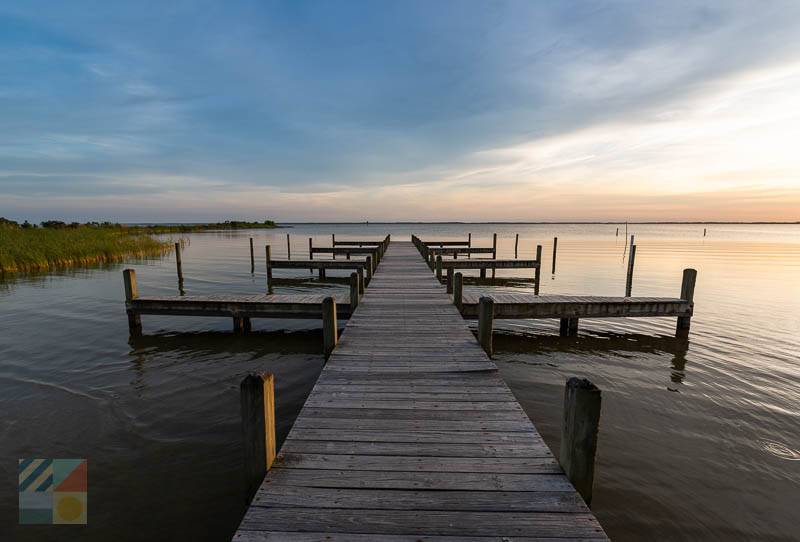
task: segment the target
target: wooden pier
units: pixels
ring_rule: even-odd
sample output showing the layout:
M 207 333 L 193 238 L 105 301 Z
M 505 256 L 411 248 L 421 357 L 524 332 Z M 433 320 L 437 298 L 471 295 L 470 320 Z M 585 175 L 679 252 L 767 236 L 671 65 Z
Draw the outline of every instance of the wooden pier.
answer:
M 445 289 L 435 278 L 411 242 L 389 245 L 381 265 L 350 318 L 314 388 L 234 535 L 234 541 L 489 542 L 602 541 L 607 537 L 496 370 L 496 366 L 481 349 Z

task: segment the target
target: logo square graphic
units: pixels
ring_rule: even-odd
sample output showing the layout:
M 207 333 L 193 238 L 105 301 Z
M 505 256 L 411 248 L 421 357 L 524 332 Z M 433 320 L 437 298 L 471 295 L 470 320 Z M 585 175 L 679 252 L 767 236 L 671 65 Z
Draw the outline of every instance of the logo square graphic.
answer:
M 86 459 L 19 459 L 18 466 L 19 490 L 19 524 L 87 524 L 88 463 Z

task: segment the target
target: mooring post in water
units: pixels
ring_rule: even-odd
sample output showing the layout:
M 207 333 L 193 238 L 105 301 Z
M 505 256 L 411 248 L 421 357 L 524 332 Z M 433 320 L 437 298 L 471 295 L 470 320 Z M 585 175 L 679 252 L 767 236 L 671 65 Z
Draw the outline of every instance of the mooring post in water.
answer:
M 254 273 L 254 254 L 253 239 L 251 236 L 249 239 L 250 246 L 251 266 L 251 274 Z
M 309 260 L 313 260 L 313 238 L 311 237 L 310 236 L 308 240 L 309 242 Z
M 601 391 L 588 380 L 571 377 L 566 383 L 565 387 L 559 462 L 569 480 L 589 507 L 591 504 L 594 472 L 597 448 L 599 422 L 601 407 Z
M 442 281 L 442 257 L 441 255 L 437 255 L 436 260 L 436 278 L 439 283 L 443 282 Z
M 542 245 L 537 245 L 536 254 L 536 258 L 537 264 L 535 268 L 534 295 L 539 295 L 540 287 L 541 275 Z
M 291 260 L 291 249 L 290 238 L 290 234 L 287 234 L 287 259 L 290 260 Z
M 479 310 L 478 339 L 479 343 L 490 358 L 492 354 L 493 313 L 493 309 L 494 302 L 492 298 L 484 296 L 479 299 Z
M 493 248 L 492 259 L 496 260 L 497 258 L 497 235 L 495 232 L 493 235 Z M 494 266 L 492 266 L 492 278 L 495 278 L 495 274 L 496 270 Z
M 707 228 L 704 228 L 703 236 L 705 237 L 707 232 Z
M 514 248 L 515 259 L 519 258 L 518 257 L 518 249 L 519 235 L 518 232 L 515 236 L 515 250 Z
M 687 301 L 691 309 L 693 310 L 693 300 L 697 275 L 697 271 L 694 269 L 688 268 L 690 269 L 684 269 L 680 297 L 682 300 Z M 690 330 L 691 316 L 677 317 L 677 331 L 686 330 Z
M 240 392 L 246 492 L 245 497 L 245 504 L 249 505 L 259 487 L 263 481 L 266 473 L 271 467 L 276 456 L 274 378 L 272 374 L 252 372 L 240 383 Z
M 630 250 L 628 265 L 626 284 L 626 292 L 625 297 L 631 297 L 633 275 L 635 260 L 636 249 L 636 245 L 631 245 Z
M 560 335 L 565 337 L 577 335 L 579 322 L 579 317 L 565 317 L 560 319 Z
M 350 308 L 351 314 L 355 310 L 359 303 L 359 281 L 357 272 L 352 272 L 350 276 Z
M 175 245 L 176 257 L 176 265 L 179 282 L 183 281 L 182 267 L 181 248 L 180 243 L 176 241 Z
M 454 285 L 453 283 L 454 279 L 454 268 L 451 266 L 447 268 L 447 282 L 446 280 L 447 288 L 447 293 L 449 294 L 453 293 L 453 289 Z
M 619 227 L 616 228 L 616 234 L 615 234 L 618 238 L 619 232 Z
M 365 286 L 368 286 L 371 282 L 373 273 L 372 258 L 369 254 L 366 258 L 366 269 L 365 267 L 366 273 Z
M 453 297 L 455 306 L 461 311 L 463 307 L 463 276 L 461 272 L 457 272 L 454 276 L 453 293 Z
M 468 249 L 472 249 L 471 248 L 471 233 L 468 233 L 468 241 L 467 245 Z M 472 251 L 468 250 L 467 255 L 469 260 L 470 258 L 471 260 L 471 252 Z
M 135 272 L 133 269 L 127 269 L 123 271 L 125 295 L 126 302 L 131 301 L 138 297 L 137 286 Z M 140 335 L 142 330 L 141 319 L 139 314 L 127 309 L 127 313 L 129 325 L 129 331 L 131 335 Z
M 267 280 L 267 293 L 272 295 L 273 291 L 272 277 L 271 254 L 271 246 L 266 244 L 265 249 L 266 270 Z
M 359 292 L 360 295 L 363 295 L 365 290 L 364 281 L 364 269 L 361 265 L 357 269 L 358 282 Z
M 336 247 L 335 240 L 335 234 L 332 233 L 331 235 L 332 239 L 332 244 L 331 246 L 335 248 Z M 332 253 L 332 259 L 336 260 L 336 255 L 335 251 L 333 252 Z
M 557 249 L 557 244 L 558 238 L 554 237 L 553 251 L 552 266 L 552 274 L 555 274 L 556 269 Z
M 337 344 L 338 340 L 337 318 L 336 300 L 332 297 L 326 297 L 322 302 L 323 332 L 323 350 L 326 361 Z

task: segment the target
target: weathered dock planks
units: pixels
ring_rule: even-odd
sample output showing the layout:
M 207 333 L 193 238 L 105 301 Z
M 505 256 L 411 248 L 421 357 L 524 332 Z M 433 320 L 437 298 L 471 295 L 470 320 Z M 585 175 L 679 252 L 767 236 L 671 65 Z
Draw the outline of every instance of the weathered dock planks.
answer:
M 569 481 L 485 353 L 481 349 L 453 303 L 411 243 L 393 243 L 385 253 L 381 267 L 353 313 L 305 405 L 245 515 L 233 540 L 285 541 L 482 542 L 505 540 L 516 542 L 589 541 L 607 540 L 604 532 Z

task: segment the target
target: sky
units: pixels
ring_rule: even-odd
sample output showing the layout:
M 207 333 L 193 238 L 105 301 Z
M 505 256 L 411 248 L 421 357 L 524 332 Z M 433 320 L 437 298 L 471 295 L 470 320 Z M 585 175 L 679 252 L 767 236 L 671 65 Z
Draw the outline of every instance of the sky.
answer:
M 234 219 L 291 221 L 800 221 L 800 3 L 796 1 L 483 1 L 404 1 L 48 2 L 11 0 L 0 3 L 0 215 L 19 220 L 108 220 L 126 222 L 196 222 Z

